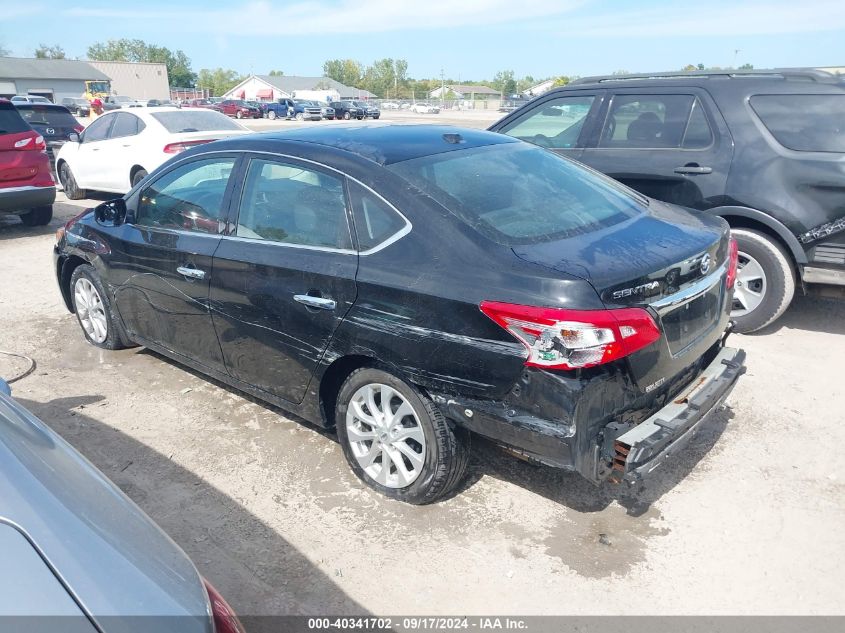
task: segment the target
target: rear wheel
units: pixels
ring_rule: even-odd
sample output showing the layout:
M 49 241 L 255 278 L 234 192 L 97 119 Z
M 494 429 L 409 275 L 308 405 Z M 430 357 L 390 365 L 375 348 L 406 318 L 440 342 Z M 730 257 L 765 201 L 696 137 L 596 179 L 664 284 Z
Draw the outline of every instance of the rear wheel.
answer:
M 128 347 L 121 335 L 120 327 L 98 275 L 93 267 L 87 264 L 82 264 L 75 269 L 71 278 L 70 288 L 75 313 L 86 338 L 91 344 L 101 348 L 113 350 Z
M 413 504 L 432 503 L 452 491 L 461 482 L 468 460 L 468 437 L 452 429 L 442 414 L 426 395 L 392 374 L 372 367 L 355 370 L 344 382 L 337 399 L 336 420 L 338 436 L 346 458 L 354 473 L 370 487 L 389 497 Z
M 344 112 L 343 114 L 343 118 L 344 120 L 348 120 L 352 117 L 351 116 L 349 112 Z
M 28 213 L 19 216 L 23 224 L 30 227 L 47 225 L 52 220 L 53 214 L 52 206 L 44 206 L 32 210 Z
M 140 169 L 133 175 L 131 184 L 133 188 L 139 183 L 149 174 L 145 169 Z
M 86 193 L 84 189 L 80 189 L 67 162 L 63 162 L 60 167 L 59 172 L 59 179 L 65 194 L 68 199 L 73 200 L 79 200 L 84 198 Z
M 237 119 L 241 119 L 243 118 L 243 114 L 240 110 L 236 112 L 236 117 Z
M 295 118 L 296 120 L 300 121 L 304 120 L 304 113 L 300 112 L 298 113 L 296 113 Z
M 767 235 L 750 229 L 732 229 L 732 235 L 737 239 L 738 251 L 738 271 L 734 292 L 731 316 L 736 322 L 736 331 L 743 333 L 753 332 L 770 324 L 782 315 L 789 305 L 794 295 L 795 287 L 795 279 L 793 270 L 786 252 L 780 245 Z
M 277 117 L 275 110 L 269 110 L 267 114 L 268 119 L 272 120 L 276 119 L 276 115 Z

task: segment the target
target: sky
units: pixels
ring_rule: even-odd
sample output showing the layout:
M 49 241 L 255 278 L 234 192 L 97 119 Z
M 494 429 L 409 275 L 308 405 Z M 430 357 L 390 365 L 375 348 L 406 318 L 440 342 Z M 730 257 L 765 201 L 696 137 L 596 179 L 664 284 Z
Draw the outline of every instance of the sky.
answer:
M 349 57 L 365 64 L 384 57 L 407 59 L 409 77 L 463 80 L 491 79 L 498 70 L 513 70 L 517 77 L 586 76 L 624 70 L 635 72 L 677 70 L 689 63 L 726 67 L 751 63 L 757 68 L 796 66 L 845 66 L 845 0 L 709 0 L 702 2 L 644 0 L 623 2 L 615 0 L 357 0 L 230 0 L 224 3 L 207 0 L 145 0 L 133 3 L 110 0 L 0 0 L 0 46 L 20 57 L 31 57 L 38 44 L 60 44 L 70 58 L 84 58 L 89 45 L 110 39 L 134 38 L 186 52 L 194 69 L 224 67 L 246 74 L 280 70 L 289 75 L 321 75 L 324 60 Z

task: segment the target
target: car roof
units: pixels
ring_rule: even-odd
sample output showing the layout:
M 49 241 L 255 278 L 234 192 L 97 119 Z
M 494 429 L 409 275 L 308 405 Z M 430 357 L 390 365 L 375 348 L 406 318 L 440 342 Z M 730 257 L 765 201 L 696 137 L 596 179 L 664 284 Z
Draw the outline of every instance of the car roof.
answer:
M 420 124 L 412 125 L 379 124 L 374 122 L 369 124 L 344 125 L 298 128 L 244 136 L 215 143 L 220 149 L 220 144 L 238 145 L 238 149 L 248 149 L 250 145 L 276 141 L 307 143 L 328 147 L 354 154 L 362 158 L 384 165 L 455 150 L 521 142 L 509 136 L 476 129 L 470 129 L 453 126 Z
M 619 86 L 632 87 L 645 86 L 652 87 L 659 86 L 663 87 L 675 85 L 701 85 L 718 80 L 726 80 L 735 85 L 745 85 L 756 82 L 769 83 L 773 80 L 800 82 L 804 84 L 825 84 L 842 85 L 842 78 L 829 72 L 810 68 L 790 68 L 786 69 L 737 70 L 735 69 L 644 73 L 582 77 L 561 88 L 572 86 L 577 88 Z

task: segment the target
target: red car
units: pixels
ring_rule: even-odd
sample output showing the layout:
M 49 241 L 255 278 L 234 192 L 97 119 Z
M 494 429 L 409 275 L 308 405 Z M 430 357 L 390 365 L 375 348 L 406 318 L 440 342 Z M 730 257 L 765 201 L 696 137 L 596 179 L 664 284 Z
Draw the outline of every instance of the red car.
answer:
M 249 105 L 244 100 L 227 99 L 216 105 L 215 109 L 228 116 L 235 117 L 239 119 L 246 118 L 262 118 L 263 114 L 260 109 Z
M 189 101 L 182 104 L 182 108 L 196 108 L 215 109 L 215 104 L 207 99 L 193 99 Z
M 0 215 L 18 215 L 23 223 L 28 226 L 47 225 L 52 218 L 52 207 L 56 194 L 55 184 L 52 175 L 44 138 L 30 127 L 10 101 L 0 98 Z

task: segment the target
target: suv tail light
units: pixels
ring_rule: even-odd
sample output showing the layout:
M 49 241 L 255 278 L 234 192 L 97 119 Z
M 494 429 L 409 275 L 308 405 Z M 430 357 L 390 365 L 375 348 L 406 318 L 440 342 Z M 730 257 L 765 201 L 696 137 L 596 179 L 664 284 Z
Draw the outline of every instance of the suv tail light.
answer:
M 660 337 L 660 332 L 649 312 L 640 308 L 627 308 L 608 310 L 575 310 L 535 307 L 488 301 L 483 301 L 480 306 L 481 311 L 509 332 L 527 348 L 529 354 L 524 365 L 544 368 L 569 370 L 595 366 L 625 357 L 651 344 Z
M 209 598 L 215 633 L 245 633 L 245 630 L 234 611 L 220 594 L 207 580 L 203 579 L 204 585 Z
M 207 140 L 185 141 L 168 144 L 164 146 L 163 150 L 165 153 L 174 154 L 187 150 L 195 146 L 211 142 L 213 140 L 209 139 Z
M 46 151 L 46 144 L 42 135 L 34 135 L 27 136 L 19 140 L 14 143 L 14 148 L 20 150 Z
M 727 289 L 733 289 L 737 278 L 738 262 L 738 245 L 735 238 L 731 237 L 729 241 L 728 270 L 727 269 L 726 281 Z

